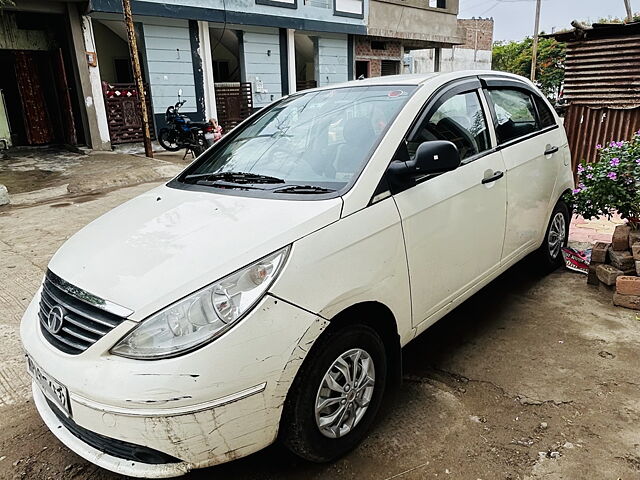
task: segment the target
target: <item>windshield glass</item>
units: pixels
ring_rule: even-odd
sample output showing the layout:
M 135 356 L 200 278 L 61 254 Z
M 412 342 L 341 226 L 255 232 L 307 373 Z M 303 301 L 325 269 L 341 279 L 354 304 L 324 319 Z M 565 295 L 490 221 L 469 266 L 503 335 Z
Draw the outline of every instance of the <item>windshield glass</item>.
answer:
M 207 152 L 183 178 L 183 181 L 199 183 L 204 179 L 214 186 L 213 179 L 223 180 L 227 187 L 242 175 L 243 183 L 263 183 L 261 188 L 290 193 L 303 192 L 300 186 L 319 188 L 329 191 L 339 190 L 350 182 L 358 174 L 390 124 L 415 90 L 414 86 L 356 86 L 311 92 L 288 98 L 267 108 L 265 113 L 230 133 L 231 137 L 222 145 Z M 268 187 L 263 184 L 278 183 L 280 185 Z

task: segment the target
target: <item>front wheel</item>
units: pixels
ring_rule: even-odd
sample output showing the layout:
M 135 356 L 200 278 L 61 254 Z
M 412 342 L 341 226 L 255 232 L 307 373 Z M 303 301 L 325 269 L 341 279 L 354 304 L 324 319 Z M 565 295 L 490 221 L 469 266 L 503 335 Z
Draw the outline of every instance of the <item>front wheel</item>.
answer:
M 313 462 L 324 462 L 334 460 L 355 448 L 367 434 L 381 405 L 387 380 L 387 359 L 384 345 L 376 331 L 365 325 L 351 325 L 327 334 L 318 341 L 298 373 L 286 401 L 281 424 L 281 439 L 288 449 L 298 456 Z
M 567 246 L 569 232 L 570 216 L 569 209 L 565 202 L 561 200 L 555 206 L 550 219 L 545 235 L 543 243 L 536 253 L 537 262 L 543 272 L 552 272 L 564 263 L 562 252 L 562 248 Z
M 173 129 L 165 128 L 161 128 L 158 133 L 158 141 L 162 147 L 166 150 L 171 151 L 177 151 L 182 148 L 178 141 L 178 136 L 177 132 Z

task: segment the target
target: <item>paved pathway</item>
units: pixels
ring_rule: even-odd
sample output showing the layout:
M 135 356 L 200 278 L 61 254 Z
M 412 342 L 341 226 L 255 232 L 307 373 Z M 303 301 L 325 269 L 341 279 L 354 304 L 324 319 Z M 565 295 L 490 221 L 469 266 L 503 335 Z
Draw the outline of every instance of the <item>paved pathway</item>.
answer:
M 587 220 L 579 216 L 574 216 L 571 223 L 570 230 L 569 241 L 578 243 L 582 243 L 611 242 L 612 235 L 616 225 L 626 223 L 617 215 L 610 220 L 605 219 L 607 218 Z

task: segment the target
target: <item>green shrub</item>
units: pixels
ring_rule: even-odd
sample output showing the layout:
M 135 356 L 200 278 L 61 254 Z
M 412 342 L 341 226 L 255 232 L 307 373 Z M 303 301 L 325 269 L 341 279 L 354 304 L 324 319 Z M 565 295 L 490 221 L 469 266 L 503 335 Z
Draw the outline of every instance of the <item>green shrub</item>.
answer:
M 640 131 L 635 133 L 630 141 L 611 142 L 606 146 L 599 145 L 595 146 L 599 151 L 599 162 L 592 164 L 578 164 L 578 179 L 577 186 L 566 199 L 576 213 L 587 219 L 603 217 L 611 218 L 616 212 L 620 214 L 622 218 L 629 220 L 634 224 L 640 222 Z

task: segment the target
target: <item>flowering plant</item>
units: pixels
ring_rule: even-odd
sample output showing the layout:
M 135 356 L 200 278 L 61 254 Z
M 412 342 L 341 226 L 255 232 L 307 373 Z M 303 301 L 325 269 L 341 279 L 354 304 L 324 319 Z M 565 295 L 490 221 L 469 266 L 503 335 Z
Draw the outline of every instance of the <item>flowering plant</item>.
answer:
M 606 145 L 596 145 L 599 152 L 599 162 L 594 164 L 578 165 L 578 181 L 576 187 L 567 199 L 575 212 L 587 219 L 604 216 L 610 219 L 613 214 L 618 213 L 633 224 L 640 224 L 640 130 L 633 135 L 630 141 L 611 142 Z

